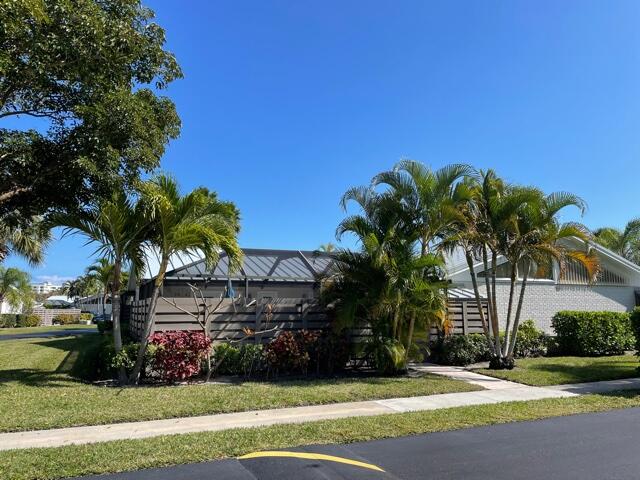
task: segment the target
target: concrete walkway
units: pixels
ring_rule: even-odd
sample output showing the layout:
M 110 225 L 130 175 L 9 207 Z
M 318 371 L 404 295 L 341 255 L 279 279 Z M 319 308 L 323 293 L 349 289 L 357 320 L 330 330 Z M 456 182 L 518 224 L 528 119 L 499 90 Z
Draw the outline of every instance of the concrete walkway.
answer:
M 596 393 L 628 389 L 640 389 L 640 378 L 615 381 L 568 385 L 544 388 L 526 386 L 470 372 L 461 368 L 430 365 L 422 365 L 414 367 L 420 371 L 446 376 L 482 386 L 485 390 L 414 397 L 265 410 L 159 420 L 22 432 L 0 434 L 0 450 L 49 447 L 102 442 L 125 439 L 139 439 L 157 436 L 253 427 L 280 424 L 289 424 L 331 419 L 389 414 L 416 411 L 424 411 L 472 405 L 494 404 L 504 402 L 573 397 L 581 394 Z

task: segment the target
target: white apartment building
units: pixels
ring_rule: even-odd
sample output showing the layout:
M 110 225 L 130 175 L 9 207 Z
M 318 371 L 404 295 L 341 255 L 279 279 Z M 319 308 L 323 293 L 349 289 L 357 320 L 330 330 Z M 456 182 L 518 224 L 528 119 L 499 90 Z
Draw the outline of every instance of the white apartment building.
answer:
M 41 283 L 31 283 L 31 287 L 34 293 L 41 294 L 45 294 L 54 292 L 61 289 L 63 285 L 58 285 L 47 282 L 43 282 Z

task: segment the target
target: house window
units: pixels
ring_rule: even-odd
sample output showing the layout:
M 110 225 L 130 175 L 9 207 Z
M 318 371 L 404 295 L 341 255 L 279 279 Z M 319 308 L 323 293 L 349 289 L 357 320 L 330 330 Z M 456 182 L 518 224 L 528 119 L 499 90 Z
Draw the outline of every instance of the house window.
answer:
M 553 280 L 553 269 L 551 265 L 544 267 L 540 267 L 531 261 L 530 265 L 528 279 L 547 280 Z M 497 273 L 497 278 L 504 279 L 510 279 L 511 273 L 511 262 L 505 262 L 498 265 L 496 269 Z M 524 259 L 518 262 L 518 278 L 522 279 L 526 267 Z M 491 268 L 487 271 L 482 271 L 477 275 L 480 277 L 484 277 L 491 274 Z

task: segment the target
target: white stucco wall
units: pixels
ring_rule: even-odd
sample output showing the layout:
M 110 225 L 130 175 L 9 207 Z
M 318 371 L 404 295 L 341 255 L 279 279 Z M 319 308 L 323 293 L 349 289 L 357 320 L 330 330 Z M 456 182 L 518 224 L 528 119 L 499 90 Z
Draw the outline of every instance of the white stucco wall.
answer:
M 533 319 L 540 328 L 549 333 L 554 333 L 551 324 L 551 320 L 556 313 L 563 310 L 592 311 L 618 311 L 623 312 L 632 310 L 635 306 L 635 288 L 630 286 L 595 286 L 573 285 L 557 285 L 552 282 L 535 282 L 528 284 L 523 305 L 523 310 L 521 320 Z M 500 319 L 503 326 L 507 315 L 509 292 L 509 282 L 498 282 L 496 292 Z M 483 287 L 481 293 L 485 293 Z

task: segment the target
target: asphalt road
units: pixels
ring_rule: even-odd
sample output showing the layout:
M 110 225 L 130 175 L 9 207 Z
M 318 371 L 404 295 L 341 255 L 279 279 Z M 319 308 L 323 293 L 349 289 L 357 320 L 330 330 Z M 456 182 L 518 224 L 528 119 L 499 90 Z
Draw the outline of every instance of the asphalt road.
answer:
M 233 459 L 96 477 L 83 477 L 104 480 L 277 480 L 390 479 L 421 480 L 425 479 L 504 480 L 522 479 L 567 480 L 637 480 L 640 476 L 640 408 L 563 417 L 539 421 L 508 424 L 345 445 L 311 446 L 288 450 L 294 453 L 321 454 L 339 457 L 339 461 L 280 457 L 262 457 L 247 459 Z M 345 461 L 361 462 L 364 466 L 339 462 Z M 376 466 L 385 472 L 376 471 Z
M 34 333 L 28 333 L 12 334 L 0 335 L 0 341 L 7 340 L 25 339 L 34 338 L 49 338 L 73 336 L 76 335 L 97 333 L 97 329 L 81 328 L 76 329 L 70 329 L 57 331 L 53 331 Z

